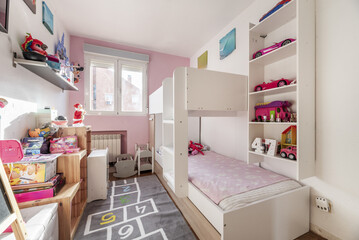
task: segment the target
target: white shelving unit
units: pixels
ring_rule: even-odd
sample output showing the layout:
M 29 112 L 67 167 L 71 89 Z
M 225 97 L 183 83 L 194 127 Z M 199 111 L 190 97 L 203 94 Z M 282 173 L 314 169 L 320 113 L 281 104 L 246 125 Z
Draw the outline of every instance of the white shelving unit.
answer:
M 248 163 L 259 163 L 266 168 L 283 174 L 298 180 L 313 176 L 315 169 L 315 1 L 309 0 L 293 0 L 263 21 L 256 25 L 250 23 L 249 38 L 249 47 L 250 51 L 249 62 L 249 78 L 248 101 L 249 119 L 248 144 Z M 281 138 L 281 133 L 291 125 L 297 125 L 297 161 L 282 158 L 278 155 L 270 156 L 254 152 L 251 145 L 256 137 L 274 139 L 280 142 Z M 297 123 L 281 122 L 252 122 L 255 117 L 254 104 L 275 101 L 291 101 L 291 112 L 297 112 Z M 296 84 L 257 92 L 253 91 L 256 85 L 281 78 L 296 79 Z M 252 59 L 252 54 L 261 49 L 271 46 L 275 42 L 279 42 L 287 38 L 294 38 L 296 41 L 255 59 Z
M 41 77 L 45 80 L 55 85 L 63 90 L 67 90 L 78 91 L 78 88 L 69 82 L 58 73 L 53 70 L 46 62 L 37 61 L 33 61 L 24 59 L 14 58 L 14 64 L 18 64 L 22 66 L 32 72 Z

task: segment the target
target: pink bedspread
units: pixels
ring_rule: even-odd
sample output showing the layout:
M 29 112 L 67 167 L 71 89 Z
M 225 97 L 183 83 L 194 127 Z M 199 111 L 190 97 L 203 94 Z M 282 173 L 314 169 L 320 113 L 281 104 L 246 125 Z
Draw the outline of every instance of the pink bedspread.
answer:
M 256 166 L 254 165 L 249 165 L 242 161 L 233 159 L 216 153 L 211 151 L 206 151 L 204 156 L 200 154 L 189 157 L 188 165 L 189 175 L 189 181 L 191 182 L 213 201 L 217 204 L 222 200 L 228 197 L 245 192 L 263 187 L 289 179 L 289 178 L 283 176 Z

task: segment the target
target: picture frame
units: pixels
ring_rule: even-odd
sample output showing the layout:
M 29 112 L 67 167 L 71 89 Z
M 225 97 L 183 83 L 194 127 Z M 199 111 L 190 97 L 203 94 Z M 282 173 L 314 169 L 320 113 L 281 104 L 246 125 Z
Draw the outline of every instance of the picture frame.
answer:
M 6 33 L 8 33 L 9 19 L 9 8 L 10 0 L 0 0 L 0 31 Z
M 233 28 L 233 29 L 222 38 L 221 38 L 219 42 L 220 52 L 220 60 L 222 60 L 232 53 L 236 48 L 236 28 Z
M 36 0 L 24 0 L 25 3 L 34 14 L 36 14 Z
M 53 15 L 51 11 L 48 7 L 46 3 L 43 0 L 42 5 L 42 19 L 43 25 L 47 28 L 49 32 L 53 35 L 53 30 L 54 26 L 53 19 Z
M 207 68 L 208 58 L 208 51 L 205 51 L 202 55 L 198 57 L 197 62 L 198 60 L 198 69 L 203 69 Z

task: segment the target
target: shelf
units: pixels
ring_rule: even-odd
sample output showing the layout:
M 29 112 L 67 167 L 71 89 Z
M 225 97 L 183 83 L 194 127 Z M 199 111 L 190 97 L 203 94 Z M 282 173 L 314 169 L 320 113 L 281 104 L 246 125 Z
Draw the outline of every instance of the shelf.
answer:
M 297 122 L 249 122 L 250 125 L 297 125 Z
M 53 70 L 46 62 L 34 61 L 24 59 L 14 58 L 14 63 L 22 66 L 32 72 L 41 77 L 45 80 L 51 83 L 64 90 L 67 90 L 78 91 L 78 88 L 69 82 L 65 79 L 58 73 Z
M 269 155 L 265 154 L 259 153 L 249 150 L 250 155 L 251 154 L 265 157 L 278 160 L 287 162 L 295 164 L 297 163 L 297 160 L 291 160 L 287 158 L 283 158 L 278 154 L 277 154 L 274 156 Z
M 46 204 L 54 203 L 55 202 L 59 202 L 60 200 L 68 198 L 69 199 L 73 199 L 80 187 L 80 183 L 67 183 L 60 191 L 56 196 L 49 198 L 42 199 L 31 201 L 19 203 L 18 202 L 19 208 L 25 208 L 34 206 L 38 206 Z
M 297 40 L 277 49 L 269 53 L 263 55 L 257 58 L 253 59 L 248 62 L 251 64 L 256 64 L 267 65 L 286 58 L 293 56 L 296 54 Z
M 290 21 L 296 17 L 296 0 L 293 0 L 274 13 L 261 22 L 250 29 L 250 32 L 256 32 L 261 34 L 262 35 L 266 35 L 271 32 L 277 29 L 283 25 Z
M 174 124 L 174 120 L 163 120 L 163 124 Z
M 63 154 L 59 157 L 63 157 L 71 159 L 77 159 L 81 160 L 85 155 L 86 157 L 87 151 L 85 150 L 80 150 L 80 151 L 76 153 Z
M 295 84 L 291 85 L 289 85 L 281 87 L 279 87 L 271 89 L 254 92 L 250 92 L 249 95 L 252 96 L 267 96 L 272 95 L 285 93 L 294 92 L 297 90 L 297 85 Z

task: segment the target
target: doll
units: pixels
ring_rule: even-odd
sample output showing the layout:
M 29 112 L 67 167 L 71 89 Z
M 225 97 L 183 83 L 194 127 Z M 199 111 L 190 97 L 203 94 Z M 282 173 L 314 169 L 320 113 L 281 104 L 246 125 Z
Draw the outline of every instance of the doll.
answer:
M 85 117 L 86 112 L 83 108 L 81 104 L 78 103 L 74 105 L 75 109 L 73 121 L 73 126 L 78 126 L 76 127 L 84 126 L 83 121 Z

